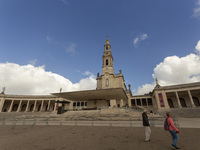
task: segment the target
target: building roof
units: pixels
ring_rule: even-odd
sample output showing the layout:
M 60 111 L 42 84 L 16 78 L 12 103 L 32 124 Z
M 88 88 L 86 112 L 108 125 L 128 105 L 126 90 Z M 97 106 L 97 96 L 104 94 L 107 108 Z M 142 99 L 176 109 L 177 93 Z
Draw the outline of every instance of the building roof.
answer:
M 77 101 L 81 101 L 98 100 L 105 100 L 118 99 L 122 99 L 127 100 L 128 98 L 126 94 L 126 93 L 123 88 L 113 88 L 109 89 L 102 89 L 92 90 L 82 91 L 70 92 L 56 93 L 52 93 L 52 95 L 70 100 Z
M 163 90 L 175 89 L 188 88 L 193 87 L 200 86 L 200 82 L 195 82 L 193 83 L 189 83 L 176 85 L 164 86 L 160 86 L 159 88 L 155 88 L 154 90 L 165 89 Z

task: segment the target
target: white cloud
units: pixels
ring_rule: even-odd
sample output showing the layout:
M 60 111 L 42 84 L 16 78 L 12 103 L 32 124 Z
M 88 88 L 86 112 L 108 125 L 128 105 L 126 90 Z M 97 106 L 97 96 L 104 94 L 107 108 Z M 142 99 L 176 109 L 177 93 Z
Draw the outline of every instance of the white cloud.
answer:
M 159 84 L 162 86 L 172 85 L 188 83 L 195 82 L 200 82 L 200 55 L 191 53 L 191 54 L 188 55 L 184 57 L 172 56 L 166 57 L 163 62 L 159 63 L 154 69 L 154 72 L 152 76 L 154 79 L 157 78 L 158 78 Z M 137 92 L 135 93 L 136 95 L 140 94 L 149 93 L 149 91 L 152 91 L 155 86 L 155 82 L 154 82 L 150 84 L 145 84 L 138 88 Z M 198 50 L 200 41 L 199 41 L 196 47 Z
M 196 4 L 196 6 L 193 11 L 193 16 L 196 17 L 200 17 L 200 0 L 198 0 Z
M 147 39 L 148 37 L 148 35 L 147 34 L 143 34 L 133 39 L 133 43 L 135 47 L 142 41 Z
M 67 0 L 60 0 L 62 1 L 64 5 L 69 5 L 69 1 Z
M 137 36 L 133 41 L 134 45 L 135 45 L 139 42 L 139 38 Z
M 199 40 L 195 48 L 196 48 L 196 50 L 200 55 L 200 40 Z
M 75 53 L 76 51 L 76 44 L 72 42 L 67 46 L 62 46 L 64 47 L 66 52 Z
M 50 43 L 51 43 L 53 39 L 51 37 L 47 36 L 46 35 L 46 40 Z
M 34 66 L 35 66 L 35 64 L 39 61 L 36 59 L 32 60 L 30 60 L 29 63 Z
M 140 87 L 140 85 L 138 88 L 136 93 L 133 91 L 136 95 L 142 95 L 146 93 L 152 92 L 152 91 L 155 86 L 155 84 L 153 83 L 151 84 L 145 84 Z
M 0 75 L 1 73 L 0 82 L 0 86 L 4 87 L 5 85 L 6 89 L 6 94 L 24 94 L 26 95 L 31 94 L 35 95 L 39 94 L 44 95 L 48 95 L 51 93 L 59 92 L 59 90 L 61 87 L 63 92 L 70 91 L 88 90 L 95 89 L 96 87 L 96 80 L 94 76 L 95 75 L 90 75 L 89 77 L 82 79 L 77 83 L 73 83 L 68 79 L 64 78 L 64 77 L 54 73 L 45 71 L 45 66 L 42 66 L 36 67 L 30 64 L 22 66 L 19 65 L 14 63 L 0 63 Z
M 148 38 L 147 34 L 143 34 L 142 36 L 141 34 L 141 40 L 144 40 Z
M 94 77 L 93 73 L 89 72 L 90 71 L 86 71 L 82 74 L 85 75 L 87 76 L 88 75 L 93 75 Z
M 70 53 L 74 55 L 76 52 L 76 48 L 77 44 L 72 42 L 68 42 L 66 45 L 66 43 L 64 44 L 60 42 L 55 40 L 49 36 L 46 36 L 46 41 L 47 39 L 48 43 L 56 45 L 63 48 L 65 51 L 65 52 Z

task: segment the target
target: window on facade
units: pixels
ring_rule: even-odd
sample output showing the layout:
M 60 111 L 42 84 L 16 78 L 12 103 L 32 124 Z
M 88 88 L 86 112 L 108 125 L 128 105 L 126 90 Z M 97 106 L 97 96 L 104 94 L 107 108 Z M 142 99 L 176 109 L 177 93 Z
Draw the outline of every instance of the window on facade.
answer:
M 77 106 L 80 106 L 80 102 L 77 102 Z
M 106 47 L 106 50 L 108 50 L 108 47 Z
M 76 102 L 73 102 L 73 106 L 76 106 Z
M 150 98 L 146 99 L 148 100 L 148 105 L 154 105 L 152 103 L 152 99 Z
M 108 65 L 108 59 L 106 59 L 106 65 Z
M 140 99 L 135 100 L 137 101 L 137 105 L 141 106 L 141 102 Z
M 81 106 L 84 106 L 84 102 L 81 102 Z
M 146 100 L 147 99 L 142 99 L 142 103 L 144 107 L 145 106 L 147 105 Z
M 85 102 L 85 106 L 87 106 L 87 102 Z
M 131 99 L 131 105 L 134 106 L 135 106 L 135 99 Z
M 109 81 L 110 80 L 106 79 L 106 87 L 110 86 L 109 85 Z

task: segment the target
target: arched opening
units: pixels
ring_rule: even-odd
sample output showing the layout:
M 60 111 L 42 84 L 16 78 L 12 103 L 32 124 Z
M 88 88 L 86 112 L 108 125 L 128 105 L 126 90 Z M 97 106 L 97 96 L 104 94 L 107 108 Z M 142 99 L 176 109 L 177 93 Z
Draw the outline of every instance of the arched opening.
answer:
M 141 106 L 141 102 L 140 99 L 136 99 L 137 103 L 137 106 Z
M 185 100 L 183 98 L 179 98 L 180 100 L 181 106 L 183 107 L 187 107 Z
M 200 102 L 198 98 L 196 97 L 192 97 L 194 102 L 195 106 L 200 106 Z
M 30 111 L 33 111 L 34 107 L 34 105 L 33 103 L 30 107 Z
M 21 110 L 21 111 L 25 111 L 26 110 L 26 106 L 28 105 L 24 104 L 23 103 Z
M 131 99 L 131 106 L 135 106 L 135 99 Z
M 7 112 L 11 106 L 11 101 L 9 100 L 5 100 L 2 110 L 2 112 Z
M 18 107 L 18 104 L 14 104 L 12 110 L 13 111 L 17 111 Z
M 108 65 L 108 59 L 106 59 L 106 65 Z
M 46 104 L 45 110 L 46 112 L 48 108 L 48 104 L 47 106 Z
M 171 99 L 167 99 L 168 101 L 169 106 L 170 108 L 174 108 L 173 101 Z
M 146 99 L 142 99 L 142 104 L 143 106 L 147 106 Z
M 37 111 L 40 111 L 41 107 L 41 103 L 38 107 Z

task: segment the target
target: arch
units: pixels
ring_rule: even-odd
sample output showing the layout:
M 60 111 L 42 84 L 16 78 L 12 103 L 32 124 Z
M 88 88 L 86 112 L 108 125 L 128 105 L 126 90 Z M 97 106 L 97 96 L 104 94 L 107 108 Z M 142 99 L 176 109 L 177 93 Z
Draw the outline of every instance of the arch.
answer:
M 106 67 L 108 64 L 108 59 L 106 59 Z
M 14 104 L 12 110 L 13 111 L 17 111 L 18 107 L 18 104 Z
M 37 111 L 40 111 L 41 107 L 41 103 L 38 107 Z
M 168 101 L 169 106 L 170 108 L 174 108 L 173 101 L 171 99 L 167 99 Z
M 106 79 L 106 87 L 110 86 L 109 85 L 109 79 Z
M 30 111 L 33 111 L 34 107 L 34 105 L 33 103 L 30 107 Z
M 47 111 L 48 107 L 48 103 L 45 108 L 45 111 Z
M 53 104 L 53 108 L 52 111 L 54 111 L 55 105 L 56 104 Z
M 187 107 L 185 100 L 183 98 L 179 98 L 180 100 L 181 106 L 183 107 Z
M 198 98 L 196 97 L 192 97 L 194 102 L 195 106 L 200 106 L 200 102 Z
M 21 110 L 21 111 L 25 111 L 26 110 L 26 106 L 28 105 L 24 104 L 23 103 Z

